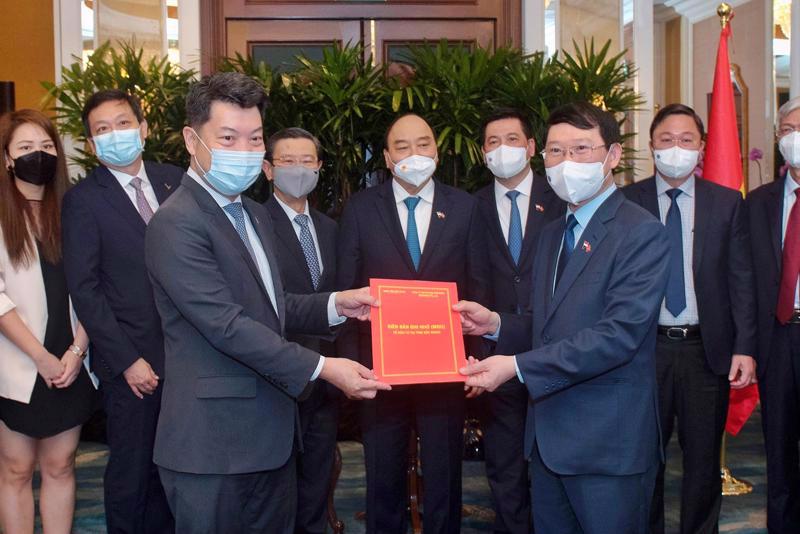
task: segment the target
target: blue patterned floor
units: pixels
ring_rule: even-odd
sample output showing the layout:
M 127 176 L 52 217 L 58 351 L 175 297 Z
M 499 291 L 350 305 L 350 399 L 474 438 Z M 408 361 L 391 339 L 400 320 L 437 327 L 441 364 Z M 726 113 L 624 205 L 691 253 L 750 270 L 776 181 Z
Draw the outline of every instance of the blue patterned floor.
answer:
M 728 451 L 729 465 L 736 477 L 746 479 L 755 486 L 751 495 L 736 497 L 724 497 L 723 502 L 720 532 L 743 534 L 766 533 L 766 485 L 765 466 L 759 413 L 755 413 L 738 437 L 729 439 Z M 82 443 L 77 460 L 79 489 L 74 533 L 79 534 L 97 534 L 106 532 L 103 516 L 102 499 L 102 475 L 107 454 L 104 446 L 92 443 Z M 354 513 L 364 509 L 365 488 L 362 450 L 360 444 L 353 442 L 342 442 L 344 468 L 336 494 L 336 505 L 341 519 L 345 521 L 347 534 L 359 534 L 364 532 L 364 524 L 354 519 Z M 677 441 L 674 437 L 668 452 L 667 493 L 667 532 L 677 532 L 678 496 L 680 481 L 680 459 Z M 463 497 L 465 505 L 476 505 L 478 512 L 488 505 L 489 496 L 482 463 L 464 463 Z M 479 514 L 464 518 L 462 532 L 466 534 L 473 534 L 490 531 L 491 523 L 485 514 Z

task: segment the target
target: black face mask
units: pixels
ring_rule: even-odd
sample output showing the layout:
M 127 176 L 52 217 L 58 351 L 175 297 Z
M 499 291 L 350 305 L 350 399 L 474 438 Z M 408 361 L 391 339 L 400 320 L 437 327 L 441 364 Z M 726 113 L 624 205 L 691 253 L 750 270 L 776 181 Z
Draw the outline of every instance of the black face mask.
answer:
M 13 160 L 14 164 L 13 171 L 15 177 L 33 185 L 45 185 L 53 180 L 55 175 L 58 158 L 53 155 L 43 151 L 37 151 L 19 157 Z

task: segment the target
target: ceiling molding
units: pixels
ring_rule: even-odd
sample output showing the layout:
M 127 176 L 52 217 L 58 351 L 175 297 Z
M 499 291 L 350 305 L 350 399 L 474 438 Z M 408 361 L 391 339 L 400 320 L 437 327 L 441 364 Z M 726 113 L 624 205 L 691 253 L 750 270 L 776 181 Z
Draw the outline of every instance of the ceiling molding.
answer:
M 717 0 L 663 0 L 664 5 L 672 8 L 681 15 L 685 17 L 693 24 L 713 16 L 716 17 L 716 10 L 721 1 Z M 750 0 L 728 0 L 728 3 L 734 8 L 747 2 Z

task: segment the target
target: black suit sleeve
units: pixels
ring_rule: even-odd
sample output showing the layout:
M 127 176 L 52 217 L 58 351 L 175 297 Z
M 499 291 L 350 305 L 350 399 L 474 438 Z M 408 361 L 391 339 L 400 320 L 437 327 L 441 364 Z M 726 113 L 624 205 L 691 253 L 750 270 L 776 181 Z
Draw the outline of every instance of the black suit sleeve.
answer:
M 62 238 L 63 260 L 66 280 L 76 314 L 89 335 L 91 344 L 99 349 L 114 376 L 121 374 L 140 358 L 147 355 L 140 355 L 134 344 L 121 327 L 105 295 L 101 289 L 100 278 L 101 239 L 97 221 L 87 206 L 73 195 L 67 194 L 64 198 L 62 210 Z
M 324 336 L 331 333 L 327 312 L 327 304 L 331 293 L 303 294 L 297 294 L 285 293 L 286 309 L 286 330 L 295 334 Z
M 345 290 L 355 288 L 361 269 L 361 257 L 358 221 L 355 204 L 351 201 L 345 207 L 338 230 L 337 247 L 336 287 L 340 290 Z M 348 320 L 339 333 L 336 344 L 338 355 L 348 358 L 359 362 L 359 347 L 358 324 L 352 320 Z
M 490 293 L 491 284 L 487 242 L 486 227 L 479 211 L 479 206 L 477 202 L 473 202 L 469 228 L 469 234 L 467 242 L 468 249 L 467 258 L 467 271 L 469 278 L 466 298 L 486 306 L 491 306 Z
M 756 305 L 755 282 L 750 241 L 748 211 L 743 199 L 737 199 L 733 217 L 730 238 L 728 264 L 731 310 L 735 328 L 735 335 L 733 347 L 734 354 L 755 356 L 756 350 Z

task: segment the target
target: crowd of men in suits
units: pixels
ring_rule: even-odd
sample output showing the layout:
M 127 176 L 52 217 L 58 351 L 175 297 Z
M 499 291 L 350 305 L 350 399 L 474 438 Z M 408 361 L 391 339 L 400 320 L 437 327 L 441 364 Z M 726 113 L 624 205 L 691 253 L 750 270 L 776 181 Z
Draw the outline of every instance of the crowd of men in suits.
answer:
M 92 343 L 92 369 L 102 382 L 110 456 L 104 479 L 106 518 L 109 533 L 324 533 L 341 395 L 358 399 L 367 478 L 366 523 L 369 534 L 407 532 L 407 450 L 411 430 L 418 432 L 425 483 L 423 527 L 426 534 L 460 532 L 463 431 L 466 398 L 477 398 L 485 439 L 486 465 L 498 533 L 635 533 L 664 531 L 664 451 L 677 421 L 682 454 L 681 533 L 716 532 L 721 502 L 719 455 L 730 389 L 759 383 L 767 454 L 769 532 L 800 532 L 799 406 L 800 380 L 800 208 L 793 208 L 800 183 L 800 99 L 780 108 L 779 145 L 790 171 L 747 197 L 694 175 L 704 147 L 704 124 L 692 109 L 676 103 L 662 108 L 649 128 L 656 175 L 619 190 L 612 175 L 622 158 L 620 127 L 610 112 L 579 102 L 552 111 L 542 147 L 537 147 L 528 117 L 514 109 L 499 109 L 484 119 L 479 138 L 494 181 L 473 195 L 435 180 L 438 153 L 435 133 L 421 115 L 401 115 L 387 129 L 383 154 L 392 179 L 351 196 L 338 224 L 308 204 L 322 167 L 322 146 L 313 134 L 299 128 L 285 128 L 264 141 L 262 117 L 267 98 L 258 82 L 238 73 L 220 73 L 195 82 L 187 96 L 187 124 L 182 133 L 191 161 L 188 169 L 141 160 L 148 129 L 136 98 L 115 89 L 94 94 L 82 114 L 88 138 L 109 132 L 119 136 L 113 150 L 97 154 L 101 164 L 66 194 L 63 209 L 63 253 L 70 296 Z M 378 304 L 365 288 L 372 277 L 456 282 L 462 301 L 457 304 L 467 342 L 466 383 L 389 387 L 373 376 L 368 310 Z M 263 206 L 241 195 L 264 171 L 274 193 Z M 530 168 L 539 148 L 547 177 Z

